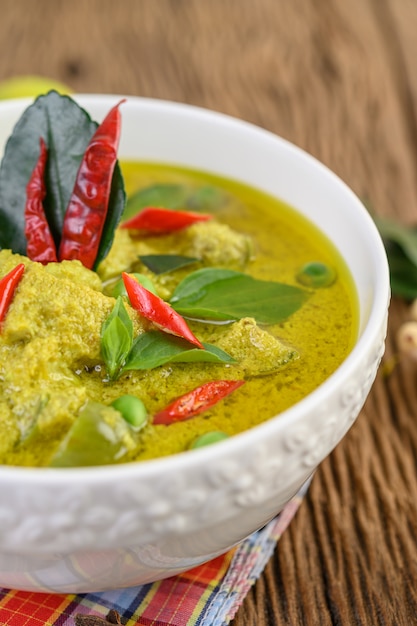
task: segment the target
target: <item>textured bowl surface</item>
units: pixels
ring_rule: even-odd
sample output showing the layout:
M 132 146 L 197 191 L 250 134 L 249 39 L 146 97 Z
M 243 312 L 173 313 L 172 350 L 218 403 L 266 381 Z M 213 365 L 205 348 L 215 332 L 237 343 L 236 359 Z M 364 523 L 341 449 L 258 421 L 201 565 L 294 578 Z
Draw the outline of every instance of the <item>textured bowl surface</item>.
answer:
M 0 467 L 0 585 L 11 588 L 55 591 L 63 593 L 98 591 L 148 582 L 184 571 L 227 550 L 276 515 L 342 438 L 357 417 L 373 383 L 384 348 L 389 297 L 389 273 L 383 245 L 373 223 L 360 201 L 333 173 L 303 151 L 264 130 L 223 115 L 180 104 L 129 97 L 122 110 L 123 127 L 119 156 L 189 166 L 239 180 L 284 199 L 318 225 L 336 245 L 351 270 L 357 289 L 360 308 L 360 333 L 355 348 L 334 374 L 313 393 L 286 412 L 253 429 L 213 446 L 149 462 L 111 467 L 59 470 Z M 0 102 L 0 146 L 4 144 L 15 122 L 30 100 Z M 99 122 L 119 96 L 84 95 L 76 99 Z

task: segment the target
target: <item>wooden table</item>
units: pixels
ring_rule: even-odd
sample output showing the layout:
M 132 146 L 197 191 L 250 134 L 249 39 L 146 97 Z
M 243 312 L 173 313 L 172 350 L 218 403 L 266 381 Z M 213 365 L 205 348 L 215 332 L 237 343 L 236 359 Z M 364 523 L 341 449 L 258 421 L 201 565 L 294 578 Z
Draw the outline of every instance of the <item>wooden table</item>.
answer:
M 15 74 L 36 73 L 60 79 L 79 92 L 113 92 L 175 100 L 204 106 L 248 120 L 287 138 L 322 160 L 380 215 L 400 218 L 405 222 L 417 221 L 417 0 L 125 0 L 0 0 L 0 80 Z M 297 625 L 417 625 L 417 365 L 403 361 L 387 377 L 381 369 L 369 398 L 355 426 L 317 472 L 308 495 L 291 526 L 283 536 L 262 577 L 246 599 L 234 621 L 234 626 Z M 392 301 L 385 364 L 390 362 L 395 352 L 395 332 L 408 313 L 406 302 Z

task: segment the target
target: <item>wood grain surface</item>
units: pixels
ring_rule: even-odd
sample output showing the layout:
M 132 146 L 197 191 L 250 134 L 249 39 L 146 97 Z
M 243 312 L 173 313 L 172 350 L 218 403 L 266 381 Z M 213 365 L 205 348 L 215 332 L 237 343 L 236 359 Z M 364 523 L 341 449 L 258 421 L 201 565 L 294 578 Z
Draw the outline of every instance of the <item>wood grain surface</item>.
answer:
M 0 0 L 0 80 L 16 74 L 36 73 L 62 80 L 79 92 L 107 92 L 140 95 L 192 103 L 240 117 L 279 134 L 312 153 L 334 170 L 380 216 L 394 216 L 408 223 L 417 222 L 417 0 L 100 0 Z M 389 375 L 383 373 L 395 354 L 395 332 L 408 313 L 406 302 L 392 301 L 386 355 L 371 394 L 356 424 L 317 472 L 307 498 L 279 544 L 262 577 L 245 600 L 232 625 L 237 626 L 302 625 L 388 625 L 409 626 L 417 622 L 417 365 L 402 360 Z

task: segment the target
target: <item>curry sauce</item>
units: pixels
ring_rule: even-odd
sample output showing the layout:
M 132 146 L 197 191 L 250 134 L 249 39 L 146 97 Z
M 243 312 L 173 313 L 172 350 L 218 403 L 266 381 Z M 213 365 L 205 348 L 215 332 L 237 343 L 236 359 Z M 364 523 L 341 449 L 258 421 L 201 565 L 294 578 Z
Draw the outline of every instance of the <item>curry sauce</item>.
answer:
M 0 463 L 47 467 L 65 441 L 73 425 L 88 401 L 96 404 L 107 427 L 119 433 L 123 452 L 113 462 L 138 461 L 185 451 L 201 434 L 219 431 L 231 436 L 271 418 L 303 398 L 330 376 L 351 350 L 357 334 L 358 320 L 356 294 L 349 272 L 338 252 L 317 228 L 286 204 L 246 185 L 203 173 L 163 165 L 140 163 L 121 163 L 128 196 L 127 214 L 135 209 L 135 197 L 143 204 L 166 197 L 174 208 L 211 212 L 213 219 L 170 234 L 146 235 L 119 228 L 109 255 L 94 273 L 75 260 L 42 265 L 4 249 L 0 253 L 0 277 L 23 261 L 26 272 L 11 305 L 0 336 Z M 190 327 L 199 339 L 221 348 L 232 357 L 234 363 L 168 363 L 148 370 L 124 371 L 117 380 L 109 380 L 101 353 L 101 330 L 115 303 L 114 290 L 122 272 L 137 272 L 151 280 L 159 297 L 169 300 L 180 282 L 191 272 L 202 267 L 229 268 L 265 281 L 274 281 L 300 287 L 297 277 L 302 266 L 313 260 L 333 269 L 337 278 L 329 286 L 307 289 L 309 298 L 287 319 L 272 325 L 259 324 L 249 315 L 229 323 L 189 320 Z M 215 379 L 244 379 L 246 384 L 212 408 L 188 420 L 167 426 L 152 424 L 152 416 L 178 396 L 199 385 Z M 138 434 L 123 425 L 110 403 L 126 393 L 141 398 L 150 418 Z M 195 259 L 195 265 L 155 274 L 141 259 L 169 253 Z M 125 302 L 136 336 L 149 330 L 150 324 Z M 91 464 L 99 463 L 91 450 Z

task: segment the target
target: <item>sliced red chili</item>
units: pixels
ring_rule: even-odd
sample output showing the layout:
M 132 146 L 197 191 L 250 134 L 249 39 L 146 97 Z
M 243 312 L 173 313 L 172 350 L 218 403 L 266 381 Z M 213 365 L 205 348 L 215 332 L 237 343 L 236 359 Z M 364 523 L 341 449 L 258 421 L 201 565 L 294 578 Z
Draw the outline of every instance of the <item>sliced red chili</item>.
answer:
M 2 324 L 5 318 L 11 302 L 14 296 L 17 287 L 22 277 L 25 270 L 25 265 L 21 262 L 0 280 L 0 325 Z
M 32 261 L 36 261 L 45 264 L 57 261 L 56 247 L 44 212 L 43 201 L 46 195 L 45 175 L 45 171 L 47 159 L 47 149 L 43 138 L 40 138 L 40 155 L 27 185 L 26 190 L 25 219 L 25 234 L 27 241 L 27 255 Z
M 212 215 L 208 214 L 198 213 L 154 207 L 146 207 L 135 216 L 121 224 L 121 228 L 126 228 L 132 230 L 142 230 L 154 233 L 162 233 L 180 230 L 198 222 L 203 222 L 212 219 Z
M 122 277 L 131 305 L 135 309 L 144 317 L 152 322 L 162 330 L 166 332 L 183 338 L 195 345 L 199 348 L 204 349 L 204 347 L 191 331 L 183 317 L 178 314 L 172 307 L 159 297 L 149 291 L 135 279 L 126 273 L 122 273 Z
M 198 387 L 175 400 L 165 408 L 156 414 L 153 419 L 153 424 L 163 424 L 168 425 L 177 422 L 187 420 L 207 410 L 245 383 L 243 380 L 218 380 L 209 382 Z
M 109 112 L 94 134 L 85 152 L 78 171 L 74 189 L 65 214 L 59 253 L 59 260 L 65 260 L 78 259 L 86 267 L 90 269 L 94 266 L 107 213 L 111 188 L 112 177 L 117 159 L 117 151 L 119 142 L 121 126 L 121 118 L 119 108 L 124 99 L 114 107 Z

